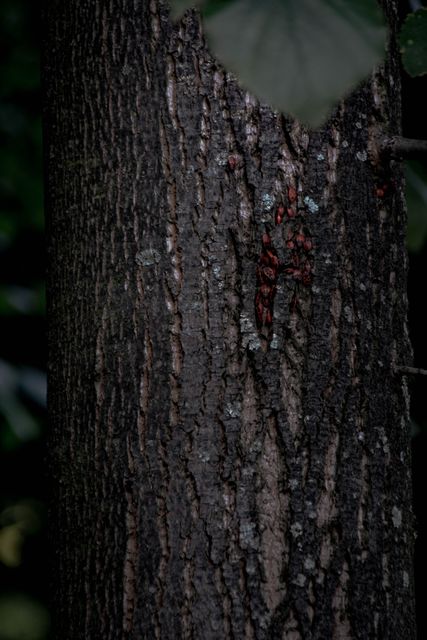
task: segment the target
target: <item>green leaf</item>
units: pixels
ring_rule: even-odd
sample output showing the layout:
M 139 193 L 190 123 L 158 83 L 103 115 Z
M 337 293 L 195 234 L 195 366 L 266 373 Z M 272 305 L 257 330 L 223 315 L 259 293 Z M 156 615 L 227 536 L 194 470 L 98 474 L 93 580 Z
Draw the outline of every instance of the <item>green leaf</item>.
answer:
M 228 5 L 229 5 L 236 0 L 206 0 L 201 3 L 202 12 L 204 17 L 206 18 L 224 9 Z
M 29 596 L 23 593 L 10 593 L 0 595 L 0 636 L 1 640 L 41 640 L 45 639 L 48 633 L 50 625 L 49 614 L 43 605 Z
M 205 18 L 205 30 L 211 49 L 226 68 L 236 74 L 239 81 L 262 101 L 281 111 L 288 112 L 312 126 L 320 125 L 337 101 L 369 73 L 382 58 L 385 46 L 385 30 L 382 16 L 374 0 L 262 0 L 237 0 L 226 2 L 223 8 L 218 4 L 212 14 L 213 0 L 202 5 Z M 190 6 L 190 2 L 176 0 L 175 4 Z
M 407 17 L 402 27 L 399 38 L 399 42 L 401 49 L 403 63 L 406 70 L 412 77 L 427 74 L 427 8 L 422 8 Z
M 417 252 L 421 250 L 427 238 L 427 171 L 425 165 L 415 161 L 405 162 L 406 192 L 406 197 L 408 213 L 407 240 L 408 251 Z

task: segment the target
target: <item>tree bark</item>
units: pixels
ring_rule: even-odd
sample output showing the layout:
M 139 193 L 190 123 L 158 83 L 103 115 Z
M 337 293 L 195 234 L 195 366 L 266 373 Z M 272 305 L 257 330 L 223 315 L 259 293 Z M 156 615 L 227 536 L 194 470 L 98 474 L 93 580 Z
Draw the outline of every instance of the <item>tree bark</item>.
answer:
M 414 639 L 412 560 L 413 540 L 409 447 L 408 396 L 404 376 L 396 370 L 412 364 L 406 326 L 405 210 L 400 163 L 381 152 L 379 140 L 400 134 L 399 74 L 395 41 L 396 1 L 385 2 L 392 35 L 386 63 L 342 104 L 323 128 L 314 132 L 258 103 L 208 53 L 197 14 L 190 12 L 174 27 L 162 0 L 50 1 L 46 10 L 44 67 L 49 255 L 50 461 L 53 489 L 51 516 L 55 639 L 241 640 Z M 274 274 L 261 294 L 273 259 Z M 272 327 L 265 317 L 272 310 Z

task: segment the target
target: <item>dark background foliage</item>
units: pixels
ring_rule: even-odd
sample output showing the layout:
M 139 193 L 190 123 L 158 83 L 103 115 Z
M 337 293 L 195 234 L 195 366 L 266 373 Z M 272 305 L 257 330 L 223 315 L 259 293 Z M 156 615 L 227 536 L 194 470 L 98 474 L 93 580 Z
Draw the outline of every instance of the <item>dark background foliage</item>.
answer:
M 49 632 L 47 568 L 49 560 L 46 518 L 46 502 L 48 480 L 44 467 L 46 341 L 45 337 L 44 298 L 45 253 L 43 223 L 41 112 L 39 59 L 40 41 L 40 0 L 2 0 L 0 7 L 0 640 L 47 640 Z M 406 165 L 409 215 L 408 246 L 410 253 L 409 293 L 410 307 L 410 331 L 415 353 L 415 365 L 427 368 L 426 313 L 424 309 L 424 280 L 427 264 L 427 161 L 419 157 Z M 418 533 L 415 564 L 417 587 L 420 593 L 425 577 L 423 550 L 426 540 L 426 512 L 423 508 L 427 434 L 426 378 L 419 377 L 411 381 L 413 432 L 414 493 Z M 427 91 L 427 77 L 412 79 L 403 72 L 403 127 L 405 136 L 427 139 L 427 119 L 418 104 Z M 418 607 L 419 639 L 427 637 L 421 600 Z
M 45 256 L 43 218 L 42 164 L 39 52 L 40 46 L 40 4 L 33 0 L 2 0 L 0 7 L 0 636 L 1 640 L 44 640 L 48 633 L 46 566 L 48 561 L 45 519 L 46 478 L 44 472 L 43 436 L 45 427 L 45 377 L 46 355 L 45 345 L 44 294 Z

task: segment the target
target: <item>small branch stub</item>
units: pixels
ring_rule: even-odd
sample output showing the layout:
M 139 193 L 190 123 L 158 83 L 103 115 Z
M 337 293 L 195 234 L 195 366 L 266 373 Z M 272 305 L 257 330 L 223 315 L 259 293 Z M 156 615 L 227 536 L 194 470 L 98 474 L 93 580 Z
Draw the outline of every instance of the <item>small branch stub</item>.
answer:
M 396 369 L 397 372 L 403 375 L 420 375 L 427 376 L 427 369 L 418 368 L 414 367 L 406 366 L 398 366 Z
M 394 157 L 410 157 L 416 155 L 424 154 L 427 155 L 427 140 L 412 139 L 399 136 L 388 138 L 383 138 L 381 145 L 382 151 Z

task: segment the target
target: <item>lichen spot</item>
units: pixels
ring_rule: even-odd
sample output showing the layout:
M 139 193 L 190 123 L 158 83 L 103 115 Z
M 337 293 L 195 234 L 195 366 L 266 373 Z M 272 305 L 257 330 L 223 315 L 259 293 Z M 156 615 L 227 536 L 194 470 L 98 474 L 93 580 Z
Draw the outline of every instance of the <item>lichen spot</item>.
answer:
M 309 196 L 306 196 L 304 199 L 304 203 L 306 204 L 308 208 L 311 213 L 317 213 L 319 209 L 319 207 L 317 203 Z
M 265 211 L 269 211 L 273 208 L 275 200 L 274 196 L 268 193 L 264 193 L 261 198 L 262 206 Z
M 296 538 L 302 535 L 303 529 L 302 525 L 300 523 L 296 522 L 290 527 L 292 535 Z
M 135 259 L 136 263 L 141 266 L 151 266 L 159 263 L 161 258 L 160 254 L 157 250 L 153 249 L 147 249 L 147 250 L 136 253 Z
M 364 162 L 367 160 L 367 152 L 365 151 L 359 151 L 356 153 L 356 157 L 359 161 Z
M 400 509 L 398 507 L 394 506 L 392 510 L 392 521 L 395 528 L 400 528 L 402 524 L 402 513 Z

